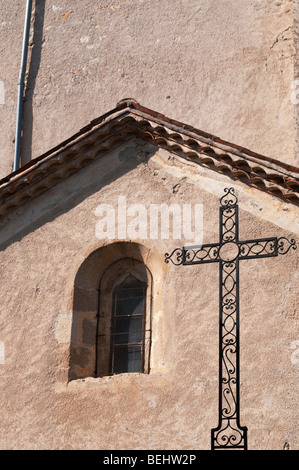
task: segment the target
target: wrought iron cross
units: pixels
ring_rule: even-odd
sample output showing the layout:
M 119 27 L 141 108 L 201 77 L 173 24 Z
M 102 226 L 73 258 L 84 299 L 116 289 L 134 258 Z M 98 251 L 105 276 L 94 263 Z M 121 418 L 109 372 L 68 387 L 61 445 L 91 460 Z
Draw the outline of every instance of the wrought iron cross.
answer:
M 240 365 L 239 361 L 240 353 L 239 328 L 239 261 L 244 260 L 277 256 L 281 254 L 286 254 L 291 248 L 296 249 L 296 243 L 294 239 L 289 240 L 284 237 L 278 238 L 274 237 L 243 241 L 239 241 L 238 202 L 234 188 L 226 188 L 224 196 L 220 200 L 220 243 L 205 244 L 199 247 L 191 247 L 175 248 L 171 254 L 165 253 L 166 264 L 170 261 L 176 265 L 191 265 L 207 263 L 219 263 L 219 397 L 219 416 L 218 426 L 211 431 L 211 449 L 247 449 L 247 427 L 240 425 Z

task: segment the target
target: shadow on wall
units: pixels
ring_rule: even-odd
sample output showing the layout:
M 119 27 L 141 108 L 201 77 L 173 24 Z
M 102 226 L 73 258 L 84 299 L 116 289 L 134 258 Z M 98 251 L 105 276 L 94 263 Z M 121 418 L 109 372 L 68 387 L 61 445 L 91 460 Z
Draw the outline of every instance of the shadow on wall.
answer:
M 18 208 L 2 220 L 0 220 L 0 252 L 4 250 L 13 243 L 20 241 L 27 235 L 71 210 L 92 195 L 98 192 L 124 175 L 133 170 L 140 164 L 145 164 L 156 153 L 156 147 L 134 139 L 130 139 L 123 150 L 123 146 L 118 149 L 113 150 L 114 158 L 107 149 L 107 155 L 97 155 L 91 165 L 84 168 L 79 168 L 79 171 L 67 177 L 63 184 L 58 184 L 28 203 Z M 103 173 L 102 169 L 107 165 L 107 159 L 109 159 L 109 170 Z
M 42 47 L 43 41 L 43 34 L 45 11 L 45 6 L 46 0 L 37 0 L 36 2 L 34 16 L 33 37 L 30 42 L 29 47 L 32 47 L 25 93 L 24 97 L 23 116 L 23 131 L 21 143 L 21 165 L 23 166 L 32 159 L 32 144 L 33 122 L 33 98 L 36 82 L 41 60 Z

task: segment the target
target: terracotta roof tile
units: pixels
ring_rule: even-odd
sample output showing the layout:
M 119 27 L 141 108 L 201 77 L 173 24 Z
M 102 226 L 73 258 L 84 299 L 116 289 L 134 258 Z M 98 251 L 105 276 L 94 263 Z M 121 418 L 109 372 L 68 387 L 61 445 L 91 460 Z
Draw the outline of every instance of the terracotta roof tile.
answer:
M 114 109 L 90 123 L 76 134 L 56 147 L 25 165 L 0 181 L 0 216 L 5 214 L 12 208 L 20 205 L 42 193 L 103 155 L 109 150 L 124 142 L 132 137 L 136 137 L 152 143 L 197 164 L 239 180 L 251 186 L 294 204 L 299 204 L 299 169 L 273 159 L 255 153 L 242 147 L 231 144 L 216 137 L 179 122 L 173 120 L 140 105 L 136 101 L 127 99 L 120 102 Z

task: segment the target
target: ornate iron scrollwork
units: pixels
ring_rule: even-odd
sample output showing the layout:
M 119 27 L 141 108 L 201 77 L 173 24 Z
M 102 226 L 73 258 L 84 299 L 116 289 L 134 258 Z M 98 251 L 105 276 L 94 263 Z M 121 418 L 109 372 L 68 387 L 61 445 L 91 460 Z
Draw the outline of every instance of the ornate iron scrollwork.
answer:
M 189 265 L 219 262 L 219 411 L 219 419 L 218 426 L 212 429 L 212 449 L 247 449 L 247 427 L 240 425 L 240 400 L 239 355 L 240 351 L 239 330 L 239 264 L 240 260 L 270 257 L 288 253 L 291 248 L 296 250 L 296 243 L 294 239 L 289 240 L 285 237 L 275 237 L 243 241 L 239 241 L 238 202 L 234 188 L 225 188 L 225 193 L 220 200 L 220 243 L 205 244 L 199 247 L 184 247 L 174 249 L 171 254 L 165 253 L 165 263 L 171 262 L 176 265 Z
M 183 262 L 184 248 L 175 248 L 172 252 L 171 254 L 166 253 L 165 256 L 165 262 L 168 263 L 169 263 L 170 260 L 174 265 L 179 265 L 183 264 Z
M 288 239 L 284 237 L 280 237 L 277 242 L 277 247 L 279 255 L 280 254 L 284 254 L 288 253 L 290 249 L 296 249 L 297 247 L 296 242 L 294 239 L 288 240 Z
M 227 208 L 233 206 L 234 206 L 239 202 L 235 193 L 235 189 L 231 187 L 232 188 L 224 188 L 224 193 L 225 193 L 220 199 L 220 206 L 223 207 Z

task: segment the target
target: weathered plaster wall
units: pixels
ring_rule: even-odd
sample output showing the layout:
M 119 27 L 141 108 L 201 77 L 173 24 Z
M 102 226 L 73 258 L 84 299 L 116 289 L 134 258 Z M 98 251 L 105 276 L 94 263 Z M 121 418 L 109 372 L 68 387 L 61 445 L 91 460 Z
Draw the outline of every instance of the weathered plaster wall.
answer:
M 291 100 L 291 86 L 294 80 L 293 11 L 291 0 L 221 0 L 154 0 L 150 2 L 143 0 L 59 0 L 53 1 L 37 0 L 33 16 L 24 113 L 24 133 L 22 147 L 22 164 L 41 154 L 76 132 L 90 121 L 114 107 L 119 100 L 128 97 L 134 98 L 142 104 L 157 111 L 255 151 L 292 164 L 296 164 L 296 152 L 294 122 L 294 106 Z M 17 90 L 25 9 L 24 0 L 1 1 L 0 44 L 0 79 L 5 89 L 5 102 L 0 105 L 1 141 L 0 177 L 11 172 L 13 162 Z
M 100 379 L 91 378 L 67 382 L 72 318 L 74 281 L 79 267 L 89 254 L 107 242 L 96 239 L 95 229 L 98 219 L 94 212 L 100 203 L 110 203 L 117 207 L 117 196 L 126 195 L 128 204 L 139 202 L 147 207 L 151 202 L 204 204 L 204 242 L 214 242 L 219 240 L 218 211 L 223 189 L 232 184 L 229 179 L 202 168 L 175 162 L 165 150 L 154 153 L 153 146 L 140 147 L 138 142 L 131 141 L 57 186 L 42 196 L 15 211 L 1 222 L 0 240 L 1 246 L 0 330 L 5 349 L 5 363 L 0 365 L 1 383 L 1 397 L 0 448 L 5 449 L 210 449 L 210 429 L 218 424 L 218 267 L 212 264 L 199 267 L 176 267 L 164 264 L 158 280 L 167 287 L 154 306 L 151 374 L 122 375 Z M 298 361 L 292 360 L 298 339 L 298 293 L 297 289 L 298 253 L 292 252 L 285 256 L 241 262 L 241 424 L 249 427 L 249 448 L 254 449 L 282 449 L 287 440 L 291 449 L 299 449 L 298 430 Z M 271 236 L 298 236 L 298 208 L 236 182 L 240 209 L 240 239 Z M 165 252 L 184 244 L 185 240 L 149 240 L 136 240 L 163 261 Z M 143 160 L 146 153 L 152 156 L 149 161 Z M 123 154 L 133 157 L 124 161 Z

